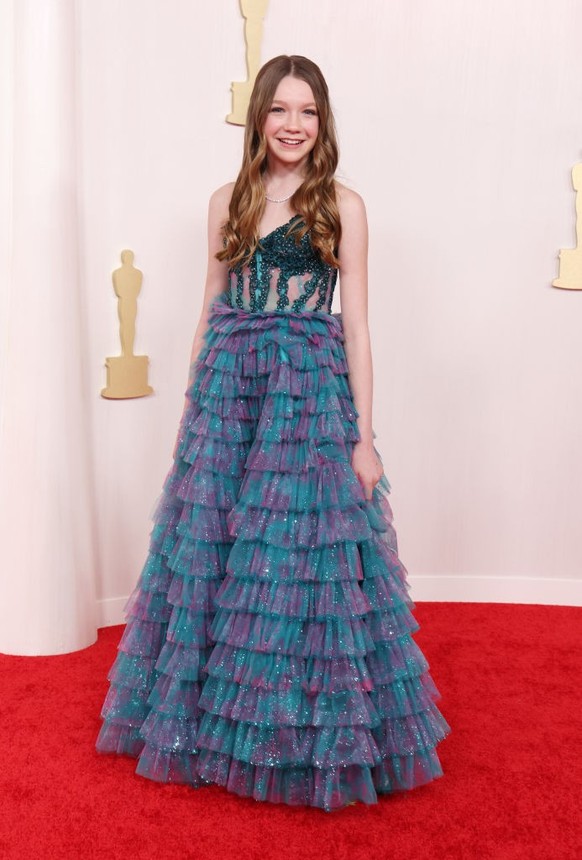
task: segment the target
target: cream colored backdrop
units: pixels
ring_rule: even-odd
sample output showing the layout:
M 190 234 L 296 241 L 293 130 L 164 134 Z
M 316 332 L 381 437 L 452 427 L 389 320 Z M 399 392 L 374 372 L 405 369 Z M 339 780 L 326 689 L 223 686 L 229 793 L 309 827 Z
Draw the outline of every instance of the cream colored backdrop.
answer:
M 74 0 L 4 0 L 0 6 L 0 546 L 0 650 L 21 654 L 60 653 L 89 645 L 95 638 L 98 609 L 96 602 L 96 509 L 99 487 L 92 474 L 93 398 L 87 386 L 90 357 L 85 346 L 88 326 L 82 256 L 84 245 L 78 177 L 79 132 L 77 108 L 77 46 Z
M 265 21 L 263 59 L 279 53 L 303 53 L 320 63 L 330 85 L 340 131 L 342 175 L 367 201 L 370 226 L 370 317 L 375 363 L 375 430 L 390 482 L 401 556 L 409 569 L 413 599 L 582 603 L 582 294 L 551 289 L 559 248 L 575 246 L 571 166 L 582 159 L 582 60 L 579 49 L 582 6 L 577 0 L 492 0 L 488 3 L 326 0 L 271 0 Z M 101 623 L 115 623 L 145 560 L 152 510 L 168 468 L 187 377 L 189 350 L 201 303 L 205 264 L 206 199 L 216 186 L 236 176 L 243 130 L 227 125 L 231 81 L 245 79 L 243 23 L 236 0 L 193 3 L 188 0 L 48 1 L 35 5 L 74 14 L 73 46 L 77 65 L 75 101 L 77 232 L 61 233 L 49 252 L 65 262 L 61 270 L 44 268 L 29 287 L 54 313 L 34 329 L 30 350 L 39 373 L 24 377 L 28 401 L 20 420 L 37 422 L 37 437 L 22 433 L 20 450 L 1 436 L 0 463 L 12 471 L 1 517 L 3 548 L 18 529 L 19 540 L 4 568 L 1 601 L 6 615 L 28 624 L 30 648 L 51 649 L 33 634 L 31 560 L 60 493 L 76 501 L 52 532 L 55 546 L 89 529 L 93 555 L 70 553 L 72 574 L 65 589 L 56 579 L 57 559 L 47 543 L 46 566 L 35 562 L 35 577 L 53 603 L 66 600 L 91 561 Z M 105 380 L 104 357 L 118 352 L 116 306 L 110 274 L 127 246 L 144 275 L 137 322 L 136 353 L 148 353 L 154 397 L 110 403 L 98 397 Z M 66 440 L 74 457 L 89 446 L 92 467 L 81 486 L 61 453 Z M 88 342 L 82 356 L 68 313 L 79 298 Z M 44 443 L 48 409 L 63 415 L 59 437 Z M 83 368 L 87 397 L 62 379 L 68 368 Z M 11 415 L 15 387 L 1 387 L 3 416 Z M 24 634 L 0 642 L 0 648 L 25 650 Z M 14 346 L 1 341 L 5 380 Z M 41 244 L 33 248 L 40 270 L 50 249 Z M 76 647 L 90 641 L 95 623 L 88 621 Z M 67 415 L 81 404 L 88 422 Z M 68 387 L 66 405 L 57 393 Z M 74 627 L 70 601 L 65 614 Z M 62 196 L 63 173 L 55 186 Z M 65 364 L 54 358 L 66 349 Z

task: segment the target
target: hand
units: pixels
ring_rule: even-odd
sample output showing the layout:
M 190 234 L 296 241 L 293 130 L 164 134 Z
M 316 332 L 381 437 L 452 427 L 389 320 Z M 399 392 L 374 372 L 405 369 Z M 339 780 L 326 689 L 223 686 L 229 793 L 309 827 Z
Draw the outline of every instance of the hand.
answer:
M 382 464 L 371 443 L 365 443 L 360 441 L 355 443 L 353 450 L 351 462 L 352 467 L 362 486 L 366 500 L 371 500 L 374 488 L 382 476 L 384 472 Z

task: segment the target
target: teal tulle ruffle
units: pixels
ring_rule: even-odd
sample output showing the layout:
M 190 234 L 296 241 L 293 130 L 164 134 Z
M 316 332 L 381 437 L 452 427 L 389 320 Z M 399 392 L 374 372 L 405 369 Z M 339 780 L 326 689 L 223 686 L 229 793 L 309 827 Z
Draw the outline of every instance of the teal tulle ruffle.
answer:
M 373 804 L 381 793 L 411 789 L 443 774 L 435 748 L 451 729 L 435 704 L 439 697 L 426 660 L 411 636 L 417 629 L 405 570 L 398 556 L 385 475 L 367 502 L 350 462 L 358 438 L 357 413 L 350 393 L 340 317 L 323 312 L 245 312 L 217 300 L 212 307 L 204 346 L 197 361 L 173 463 L 156 506 L 147 561 L 127 607 L 127 624 L 112 671 L 97 749 L 139 757 L 137 773 L 159 781 L 178 781 L 197 786 L 212 782 L 257 799 L 333 809 L 355 800 Z

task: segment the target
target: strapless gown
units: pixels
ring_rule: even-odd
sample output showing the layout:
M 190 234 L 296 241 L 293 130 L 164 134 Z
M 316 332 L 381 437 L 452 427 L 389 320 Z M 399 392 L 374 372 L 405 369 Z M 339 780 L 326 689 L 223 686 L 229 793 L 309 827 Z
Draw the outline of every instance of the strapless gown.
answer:
M 412 789 L 443 775 L 436 746 L 451 730 L 435 703 L 441 697 L 428 671 L 428 662 L 411 636 L 417 629 L 406 571 L 398 557 L 385 475 L 368 502 L 351 465 L 351 449 L 358 438 L 357 415 L 348 381 L 341 315 L 330 313 L 337 271 L 322 261 L 312 248 L 308 233 L 296 244 L 292 220 L 267 235 L 249 265 L 230 270 L 228 290 L 213 302 L 204 344 L 195 365 L 174 459 L 155 510 L 147 560 L 125 610 L 127 622 L 111 672 L 97 750 L 138 757 L 136 773 L 154 780 L 202 786 L 213 783 L 257 800 L 334 809 L 355 801 L 376 803 L 379 794 Z

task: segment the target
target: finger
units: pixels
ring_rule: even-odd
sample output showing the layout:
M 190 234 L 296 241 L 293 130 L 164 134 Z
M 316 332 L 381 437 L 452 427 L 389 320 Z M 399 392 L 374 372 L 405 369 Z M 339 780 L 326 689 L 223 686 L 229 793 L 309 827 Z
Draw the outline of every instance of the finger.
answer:
M 369 496 L 369 490 L 367 485 L 364 479 L 356 472 L 355 473 L 359 483 L 365 500 L 368 500 Z

